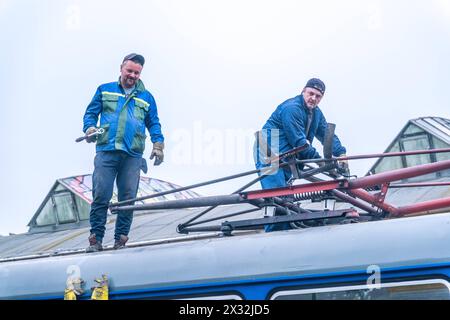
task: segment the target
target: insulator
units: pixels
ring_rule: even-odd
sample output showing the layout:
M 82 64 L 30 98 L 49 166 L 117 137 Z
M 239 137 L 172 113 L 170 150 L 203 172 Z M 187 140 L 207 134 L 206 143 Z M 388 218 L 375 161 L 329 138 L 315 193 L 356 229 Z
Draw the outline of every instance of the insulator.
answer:
M 294 201 L 313 200 L 317 199 L 321 199 L 325 194 L 325 192 L 323 191 L 310 191 L 312 192 L 308 192 L 296 194 L 292 195 L 294 196 Z

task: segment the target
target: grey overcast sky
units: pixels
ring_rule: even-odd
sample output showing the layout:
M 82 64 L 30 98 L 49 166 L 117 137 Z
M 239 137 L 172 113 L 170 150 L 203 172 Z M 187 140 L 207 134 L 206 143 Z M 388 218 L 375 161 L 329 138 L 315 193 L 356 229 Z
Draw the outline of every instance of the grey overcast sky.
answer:
M 98 85 L 118 79 L 121 60 L 129 52 L 143 53 L 147 60 L 141 78 L 156 99 L 166 141 L 166 161 L 159 167 L 151 166 L 148 175 L 182 185 L 190 184 L 253 169 L 252 155 L 253 133 L 260 128 L 278 104 L 299 93 L 309 78 L 318 76 L 327 84 L 327 92 L 320 106 L 329 122 L 337 123 L 336 132 L 351 155 L 382 152 L 409 119 L 425 116 L 450 117 L 450 0 L 313 0 L 149 0 L 144 1 L 88 0 L 0 0 L 0 89 L 2 93 L 0 136 L 1 147 L 0 234 L 27 232 L 26 225 L 57 178 L 89 173 L 93 170 L 94 145 L 73 142 L 81 134 L 83 114 Z M 249 180 L 243 179 L 235 182 L 196 190 L 205 195 L 230 193 Z M 364 175 L 374 161 L 350 162 L 353 174 Z M 148 158 L 152 146 L 148 140 L 144 156 Z

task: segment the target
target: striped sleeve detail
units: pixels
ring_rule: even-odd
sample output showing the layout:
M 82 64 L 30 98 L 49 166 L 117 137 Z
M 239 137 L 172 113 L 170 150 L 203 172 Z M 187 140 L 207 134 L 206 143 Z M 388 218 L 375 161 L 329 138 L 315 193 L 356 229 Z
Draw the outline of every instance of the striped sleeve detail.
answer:
M 125 95 L 120 93 L 113 92 L 103 91 L 102 94 L 105 95 L 112 95 L 121 97 L 125 97 Z
M 150 104 L 144 100 L 143 100 L 139 98 L 133 97 L 135 100 L 136 101 L 137 101 L 145 105 L 145 107 L 148 107 Z

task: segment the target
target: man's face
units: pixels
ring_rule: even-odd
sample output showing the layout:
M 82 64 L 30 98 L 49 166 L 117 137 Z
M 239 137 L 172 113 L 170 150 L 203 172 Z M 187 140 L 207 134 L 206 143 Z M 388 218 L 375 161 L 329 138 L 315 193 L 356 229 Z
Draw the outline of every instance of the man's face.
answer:
M 323 96 L 322 94 L 319 90 L 312 88 L 308 87 L 304 89 L 302 93 L 305 101 L 308 108 L 312 109 L 316 107 L 320 102 Z
M 126 88 L 130 88 L 134 86 L 139 79 L 143 66 L 130 60 L 126 60 L 121 66 L 121 82 L 122 86 Z

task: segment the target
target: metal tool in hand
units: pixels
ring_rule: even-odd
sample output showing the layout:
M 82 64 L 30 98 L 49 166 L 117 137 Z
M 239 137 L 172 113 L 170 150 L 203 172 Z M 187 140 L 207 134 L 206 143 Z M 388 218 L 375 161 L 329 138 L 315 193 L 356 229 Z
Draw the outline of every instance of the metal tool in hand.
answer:
M 80 137 L 75 140 L 76 142 L 80 142 L 90 137 L 99 135 L 103 134 L 105 130 L 102 128 L 98 128 L 97 130 L 87 135 Z

